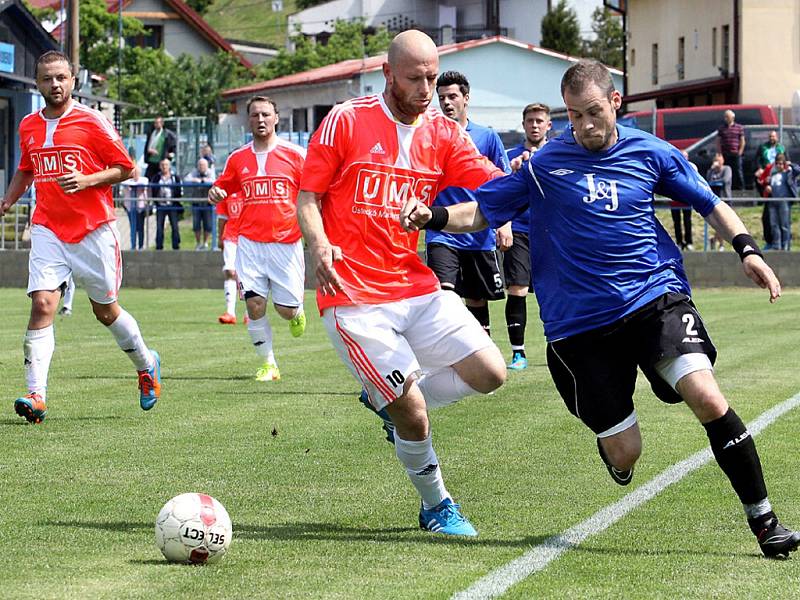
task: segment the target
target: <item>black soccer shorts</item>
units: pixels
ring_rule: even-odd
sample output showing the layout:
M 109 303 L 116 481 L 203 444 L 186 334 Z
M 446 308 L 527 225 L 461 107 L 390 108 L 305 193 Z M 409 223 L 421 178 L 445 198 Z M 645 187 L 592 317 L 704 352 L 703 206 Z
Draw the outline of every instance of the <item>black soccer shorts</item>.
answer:
M 529 238 L 527 234 L 517 232 L 513 232 L 513 245 L 503 253 L 503 270 L 506 286 L 524 286 L 531 287 L 531 264 L 529 248 Z
M 456 249 L 442 244 L 432 243 L 427 246 L 427 264 L 438 278 L 443 289 L 453 290 L 461 297 L 471 299 L 498 300 L 504 298 L 504 285 L 496 251 L 469 251 Z
M 609 325 L 550 343 L 547 347 L 547 362 L 554 382 L 569 411 L 584 422 L 596 435 L 606 432 L 628 418 L 634 410 L 633 397 L 637 375 L 637 366 L 641 368 L 657 397 L 667 403 L 680 403 L 682 399 L 673 388 L 659 376 L 653 365 L 665 358 L 672 358 L 691 353 L 705 353 L 713 365 L 716 358 L 716 351 L 700 316 L 690 298 L 684 294 L 667 293 L 633 313 Z

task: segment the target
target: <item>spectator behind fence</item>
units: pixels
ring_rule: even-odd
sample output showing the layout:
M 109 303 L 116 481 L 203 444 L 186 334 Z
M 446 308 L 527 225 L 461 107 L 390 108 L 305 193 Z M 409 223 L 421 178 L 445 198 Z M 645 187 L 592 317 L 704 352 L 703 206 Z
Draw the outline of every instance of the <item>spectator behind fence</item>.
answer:
M 192 203 L 193 229 L 196 241 L 195 250 L 209 250 L 209 237 L 212 229 L 213 211 L 211 204 L 207 200 Z M 214 169 L 204 157 L 197 160 L 196 168 L 184 177 L 184 183 L 207 184 L 202 186 L 189 188 L 186 193 L 193 198 L 205 198 L 216 177 Z M 202 243 L 201 240 L 201 229 L 202 231 Z
M 768 211 L 771 231 L 771 244 L 767 245 L 764 249 L 781 250 L 790 250 L 791 242 L 791 220 L 789 199 L 797 198 L 797 186 L 796 179 L 800 172 L 800 167 L 789 162 L 783 152 L 776 155 L 774 164 L 768 165 L 760 175 L 760 182 L 763 187 L 763 196 L 772 199 L 765 204 Z
M 160 171 L 153 176 L 149 180 L 153 190 L 152 197 L 157 199 L 156 203 L 156 250 L 162 250 L 164 242 L 164 231 L 165 219 L 169 219 L 171 231 L 172 250 L 180 249 L 179 221 L 182 216 L 183 209 L 181 203 L 177 199 L 182 196 L 181 182 L 180 177 L 172 172 L 170 160 L 165 158 L 158 163 Z
M 723 155 L 724 161 L 732 170 L 733 182 L 733 189 L 739 190 L 744 189 L 744 183 L 742 157 L 746 144 L 743 126 L 735 122 L 735 113 L 731 110 L 726 110 L 724 114 L 724 122 L 718 129 L 717 147 L 719 152 Z
M 759 169 L 755 172 L 756 184 L 756 188 L 759 196 L 763 196 L 764 190 L 760 180 L 763 170 L 774 163 L 775 159 L 778 154 L 786 154 L 784 146 L 778 142 L 778 132 L 773 130 L 769 134 L 768 141 L 760 145 L 756 154 L 756 162 Z M 763 203 L 762 218 L 762 226 L 764 234 L 765 245 L 765 249 L 771 249 L 773 245 L 771 226 L 769 216 L 768 203 Z
M 731 196 L 732 170 L 730 166 L 726 165 L 724 157 L 721 153 L 717 153 L 714 158 L 711 165 L 706 174 L 706 178 L 713 192 L 725 200 L 729 200 Z M 710 243 L 711 249 L 724 250 L 724 242 L 722 237 L 715 231 Z
M 164 128 L 164 122 L 163 117 L 157 116 L 154 121 L 154 125 L 147 138 L 145 148 L 145 162 L 147 165 L 145 176 L 150 180 L 159 173 L 159 164 L 162 159 L 166 158 L 174 160 L 177 145 L 175 133 Z
M 205 144 L 202 148 L 200 153 L 200 157 L 206 159 L 210 167 L 214 168 L 216 160 L 212 148 L 209 144 Z
M 149 180 L 141 174 L 141 168 L 136 164 L 131 178 L 121 183 L 123 196 L 127 199 L 122 203 L 129 217 L 131 249 L 143 250 L 144 245 L 144 226 L 148 210 L 148 188 Z
M 692 207 L 683 203 L 674 200 L 670 202 L 671 214 L 674 226 L 676 244 L 683 250 L 693 250 L 692 239 Z M 697 173 L 698 169 L 697 165 L 689 160 L 689 154 L 685 151 L 680 152 Z

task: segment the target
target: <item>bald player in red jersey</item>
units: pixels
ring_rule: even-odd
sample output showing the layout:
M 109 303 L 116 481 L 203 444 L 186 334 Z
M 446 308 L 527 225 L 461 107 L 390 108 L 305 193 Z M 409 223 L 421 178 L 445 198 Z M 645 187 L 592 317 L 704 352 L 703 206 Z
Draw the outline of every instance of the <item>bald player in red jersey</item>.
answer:
M 275 131 L 279 116 L 275 103 L 267 96 L 254 96 L 247 102 L 248 120 L 254 140 L 237 149 L 229 156 L 222 174 L 209 191 L 209 200 L 216 205 L 230 194 L 239 193 L 243 201 L 239 222 L 235 269 L 245 300 L 249 317 L 248 330 L 257 354 L 265 361 L 254 377 L 259 381 L 275 381 L 281 378 L 272 345 L 272 331 L 266 316 L 266 300 L 271 294 L 276 313 L 288 321 L 291 334 L 297 338 L 305 331 L 306 319 L 303 309 L 305 268 L 301 234 L 297 221 L 297 197 L 305 154 L 305 149 L 280 138 Z
M 451 186 L 473 188 L 503 173 L 479 153 L 468 134 L 456 123 L 429 106 L 434 93 L 439 65 L 437 48 L 428 36 L 412 29 L 395 36 L 382 69 L 387 83 L 383 94 L 354 99 L 334 107 L 314 135 L 309 145 L 298 204 L 298 214 L 318 284 L 317 302 L 327 331 L 340 357 L 367 392 L 374 411 L 386 411 L 393 421 L 396 453 L 423 501 L 418 522 L 424 530 L 453 535 L 474 536 L 478 534 L 459 509 L 444 486 L 438 459 L 432 446 L 427 409 L 451 403 L 469 394 L 493 392 L 505 381 L 506 368 L 499 350 L 456 295 L 442 291 L 435 275 L 417 256 L 418 234 L 404 233 L 397 220 L 404 202 L 412 196 L 431 203 L 439 190 Z
M 32 301 L 30 318 L 24 340 L 25 371 L 29 393 L 14 402 L 16 412 L 30 422 L 40 423 L 46 415 L 46 392 L 49 367 L 55 344 L 53 321 L 63 286 L 71 275 L 86 289 L 96 318 L 108 328 L 120 347 L 133 362 L 138 373 L 141 409 L 152 409 L 160 395 L 160 358 L 145 345 L 136 320 L 117 303 L 122 274 L 121 255 L 116 229 L 111 186 L 129 178 L 133 170 L 133 164 L 117 132 L 103 115 L 74 101 L 71 97 L 75 79 L 69 59 L 62 52 L 50 51 L 39 57 L 36 67 L 37 86 L 45 101 L 45 108 L 23 118 L 19 128 L 21 155 L 20 163 L 0 206 L 0 215 L 4 214 L 33 183 L 37 193 L 37 202 L 32 219 L 28 293 Z

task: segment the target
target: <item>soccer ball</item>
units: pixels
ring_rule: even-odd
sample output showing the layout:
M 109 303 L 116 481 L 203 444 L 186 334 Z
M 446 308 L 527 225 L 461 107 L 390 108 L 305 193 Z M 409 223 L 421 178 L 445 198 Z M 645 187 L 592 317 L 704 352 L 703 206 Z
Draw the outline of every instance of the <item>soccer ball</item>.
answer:
M 226 553 L 232 539 L 232 527 L 230 518 L 225 508 L 215 499 L 205 494 L 195 493 L 184 493 L 173 498 L 166 503 L 159 513 L 155 525 L 156 545 L 168 561 L 173 562 L 198 564 L 219 562 Z

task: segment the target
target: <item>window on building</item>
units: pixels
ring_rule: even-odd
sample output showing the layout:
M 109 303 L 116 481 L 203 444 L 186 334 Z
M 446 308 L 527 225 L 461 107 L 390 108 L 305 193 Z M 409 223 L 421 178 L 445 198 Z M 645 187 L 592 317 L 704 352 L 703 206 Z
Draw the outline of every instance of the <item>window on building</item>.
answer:
M 654 86 L 658 84 L 658 44 L 652 44 L 652 69 L 651 82 Z
M 685 37 L 680 37 L 678 41 L 678 52 L 677 75 L 679 80 L 683 80 L 685 77 Z
M 299 109 L 292 109 L 292 131 L 300 131 L 304 132 L 308 131 L 307 109 L 303 108 Z
M 717 28 L 713 26 L 712 31 L 712 43 L 711 41 L 712 49 L 711 47 L 712 55 L 712 66 L 716 67 L 718 63 L 717 58 Z
M 721 51 L 721 67 L 725 73 L 730 73 L 730 65 L 729 61 L 730 57 L 730 26 L 725 24 L 722 28 Z
M 145 48 L 153 48 L 155 49 L 162 48 L 163 44 L 163 26 L 159 25 L 145 25 L 144 27 L 145 33 L 135 36 L 126 38 L 126 44 L 130 46 Z
M 636 58 L 636 54 L 635 49 L 631 49 L 630 58 L 630 65 L 631 67 L 635 66 Z

